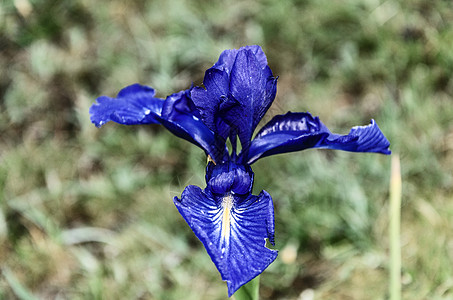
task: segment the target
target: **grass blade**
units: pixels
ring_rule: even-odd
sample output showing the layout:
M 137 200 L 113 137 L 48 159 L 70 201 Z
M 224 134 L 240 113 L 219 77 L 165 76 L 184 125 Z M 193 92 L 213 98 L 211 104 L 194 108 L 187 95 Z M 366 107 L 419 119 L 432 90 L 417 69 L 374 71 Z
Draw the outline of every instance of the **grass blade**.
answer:
M 401 210 L 401 194 L 402 186 L 401 177 L 400 160 L 397 154 L 392 155 L 390 186 L 390 207 L 389 214 L 390 224 L 389 228 L 390 244 L 390 282 L 389 286 L 390 300 L 401 300 L 401 246 L 400 242 Z
M 11 288 L 16 296 L 19 298 L 17 299 L 26 300 L 38 300 L 27 288 L 22 285 L 13 273 L 8 267 L 3 267 L 1 270 L 3 275 Z

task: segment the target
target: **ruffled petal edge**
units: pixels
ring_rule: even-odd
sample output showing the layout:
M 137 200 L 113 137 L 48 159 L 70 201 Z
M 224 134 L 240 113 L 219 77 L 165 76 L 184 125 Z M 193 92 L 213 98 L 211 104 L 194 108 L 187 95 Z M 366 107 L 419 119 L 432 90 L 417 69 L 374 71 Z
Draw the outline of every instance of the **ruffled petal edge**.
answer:
M 242 151 L 239 156 L 241 162 L 251 164 L 260 158 L 276 154 L 298 151 L 310 148 L 320 148 L 341 150 L 355 152 L 372 152 L 384 154 L 391 154 L 389 147 L 390 143 L 383 134 L 374 120 L 371 120 L 370 124 L 366 126 L 359 126 L 353 127 L 347 135 L 334 134 L 316 117 L 307 112 L 294 113 L 289 112 L 284 115 L 277 115 L 262 128 L 251 143 L 250 147 Z

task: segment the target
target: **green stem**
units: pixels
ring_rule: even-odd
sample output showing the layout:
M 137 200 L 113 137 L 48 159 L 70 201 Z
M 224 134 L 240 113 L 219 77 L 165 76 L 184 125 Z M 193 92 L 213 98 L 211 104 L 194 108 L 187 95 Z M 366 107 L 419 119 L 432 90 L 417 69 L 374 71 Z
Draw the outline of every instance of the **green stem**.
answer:
M 237 290 L 233 296 L 233 299 L 238 300 L 258 300 L 259 298 L 259 281 L 260 277 L 259 275 L 253 279 L 243 286 Z
M 401 256 L 400 233 L 401 198 L 402 188 L 400 164 L 399 155 L 394 154 L 392 158 L 392 162 L 390 184 L 390 208 L 389 212 L 390 224 L 389 228 L 390 244 L 390 284 L 389 286 L 390 300 L 401 300 Z

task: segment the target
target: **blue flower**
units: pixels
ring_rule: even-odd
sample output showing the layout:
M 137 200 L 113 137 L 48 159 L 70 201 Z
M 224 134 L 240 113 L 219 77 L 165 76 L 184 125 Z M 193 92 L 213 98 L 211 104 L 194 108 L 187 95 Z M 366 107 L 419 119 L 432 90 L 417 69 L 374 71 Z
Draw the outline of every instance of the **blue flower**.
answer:
M 156 98 L 154 89 L 137 84 L 129 86 L 120 91 L 115 99 L 101 95 L 90 109 L 91 121 L 99 127 L 110 121 L 126 125 L 143 124 L 161 124 L 174 134 L 200 147 L 211 160 L 206 169 L 206 181 L 207 187 L 203 190 L 196 186 L 186 186 L 180 199 L 175 197 L 174 202 L 178 210 L 205 247 L 224 280 L 228 283 L 229 297 L 240 287 L 264 271 L 277 258 L 277 251 L 266 247 L 267 241 L 274 246 L 274 217 L 272 197 L 264 190 L 258 196 L 252 195 L 254 176 L 250 166 L 259 159 L 271 155 L 313 148 L 335 149 L 356 152 L 370 152 L 390 154 L 389 143 L 373 119 L 369 125 L 353 127 L 347 135 L 334 134 L 318 119 L 307 112 L 289 113 L 276 116 L 259 130 L 252 140 L 255 129 L 275 98 L 277 79 L 269 68 L 265 54 L 259 46 L 247 46 L 243 48 L 223 51 L 218 61 L 205 74 L 202 87 L 193 87 L 171 95 L 164 99 Z M 237 138 L 241 144 L 241 151 L 237 154 Z M 230 152 L 225 143 L 229 138 L 231 146 Z
M 274 246 L 274 215 L 272 197 L 264 190 L 257 196 L 251 194 L 253 182 L 253 173 L 249 165 L 238 165 L 233 162 L 228 162 L 216 165 L 212 162 L 208 164 L 206 177 L 207 187 L 203 190 L 196 186 L 189 186 L 185 188 L 180 199 L 175 197 L 174 202 L 180 213 L 203 244 L 224 279 L 228 284 L 229 297 L 241 286 L 257 276 L 273 262 L 277 256 L 277 251 L 266 248 L 266 239 Z

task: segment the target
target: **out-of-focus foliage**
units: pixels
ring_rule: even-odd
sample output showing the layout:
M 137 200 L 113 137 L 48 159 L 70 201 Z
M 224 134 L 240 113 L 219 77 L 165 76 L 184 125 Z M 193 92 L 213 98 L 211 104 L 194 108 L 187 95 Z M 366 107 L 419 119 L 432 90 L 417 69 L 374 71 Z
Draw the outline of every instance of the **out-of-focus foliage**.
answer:
M 204 71 L 214 63 L 222 50 L 250 44 L 262 45 L 274 74 L 279 75 L 278 96 L 265 119 L 279 113 L 308 110 L 341 134 L 354 124 L 367 124 L 373 117 L 391 142 L 391 150 L 401 155 L 403 178 L 402 239 L 404 299 L 450 299 L 453 295 L 453 178 L 453 5 L 448 1 L 311 0 L 275 1 L 87 1 L 13 0 L 0 3 L 0 298 L 45 299 L 225 299 L 226 289 L 207 254 L 170 201 L 188 184 L 204 185 L 205 158 L 199 149 L 175 138 L 157 126 L 122 126 L 111 123 L 98 130 L 89 122 L 88 107 L 101 94 L 113 96 L 124 86 L 137 82 L 155 87 L 160 97 L 202 82 Z M 265 189 L 274 197 L 276 216 L 276 248 L 280 250 L 279 259 L 261 276 L 262 299 L 307 299 L 313 291 L 317 299 L 385 299 L 388 285 L 388 188 L 390 159 L 384 156 L 311 150 L 264 159 L 253 166 L 256 174 L 255 192 Z

